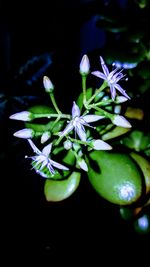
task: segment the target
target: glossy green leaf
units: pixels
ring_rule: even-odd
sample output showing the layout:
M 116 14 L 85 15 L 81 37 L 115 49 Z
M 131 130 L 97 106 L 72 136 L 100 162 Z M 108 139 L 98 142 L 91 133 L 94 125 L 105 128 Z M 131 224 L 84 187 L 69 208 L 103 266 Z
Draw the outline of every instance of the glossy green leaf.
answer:
M 128 205 L 135 202 L 141 197 L 142 191 L 142 179 L 136 164 L 134 162 L 131 157 L 125 154 L 121 153 L 110 152 L 102 151 L 95 151 L 90 153 L 89 158 L 89 168 L 88 177 L 90 182 L 94 188 L 102 197 L 111 202 L 116 204 L 123 205 Z
M 69 197 L 75 192 L 78 187 L 80 182 L 81 174 L 78 172 L 72 172 L 70 176 L 67 179 L 59 181 L 49 180 L 48 179 L 45 181 L 44 188 L 44 194 L 46 198 L 47 201 L 53 201 L 58 202 L 56 201 L 61 201 Z

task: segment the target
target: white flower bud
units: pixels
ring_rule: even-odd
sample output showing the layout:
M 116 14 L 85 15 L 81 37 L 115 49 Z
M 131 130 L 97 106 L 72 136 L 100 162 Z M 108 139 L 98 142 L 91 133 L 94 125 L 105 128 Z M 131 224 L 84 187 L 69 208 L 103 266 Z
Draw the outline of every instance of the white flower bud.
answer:
M 78 157 L 77 162 L 81 169 L 87 172 L 88 171 L 88 167 L 84 159 L 80 158 L 79 159 Z
M 49 139 L 51 135 L 49 131 L 47 131 L 43 133 L 41 137 L 41 143 L 43 144 L 44 143 Z
M 13 135 L 16 137 L 26 139 L 32 138 L 34 135 L 34 131 L 32 129 L 28 129 L 26 128 L 21 130 L 20 130 L 14 133 Z
M 107 143 L 99 139 L 95 140 L 93 140 L 92 143 L 93 148 L 96 150 L 111 150 L 112 148 L 112 146 L 111 146 Z
M 116 99 L 116 103 L 123 103 L 127 101 L 129 99 L 123 96 L 117 96 Z
M 127 128 L 131 128 L 132 127 L 130 123 L 122 116 L 118 115 L 115 115 L 112 120 L 113 124 L 115 124 L 115 125 Z
M 52 93 L 54 89 L 54 86 L 50 79 L 46 76 L 44 76 L 43 79 L 43 84 L 46 92 L 48 93 Z
M 63 144 L 65 149 L 68 150 L 70 150 L 72 147 L 72 142 L 70 140 L 66 140 Z
M 81 75 L 87 75 L 88 74 L 90 69 L 90 65 L 89 60 L 87 55 L 84 55 L 82 58 L 81 62 L 80 63 L 80 71 Z
M 33 118 L 33 114 L 31 112 L 25 111 L 21 111 L 23 112 L 16 113 L 10 116 L 9 118 L 11 119 L 23 121 L 31 121 Z

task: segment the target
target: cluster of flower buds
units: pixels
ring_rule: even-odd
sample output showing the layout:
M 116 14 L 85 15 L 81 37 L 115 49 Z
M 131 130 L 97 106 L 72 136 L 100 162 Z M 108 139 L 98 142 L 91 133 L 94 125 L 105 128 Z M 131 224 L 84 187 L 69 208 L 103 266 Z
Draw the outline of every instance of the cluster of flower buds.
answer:
M 103 126 L 102 130 L 107 129 L 113 125 L 128 129 L 131 128 L 131 125 L 124 116 L 120 115 L 121 111 L 121 104 L 130 99 L 130 98 L 122 87 L 117 83 L 124 78 L 122 71 L 116 68 L 110 72 L 102 57 L 100 57 L 101 68 L 103 72 L 97 71 L 90 72 L 90 62 L 88 56 L 84 54 L 79 66 L 79 73 L 81 74 L 82 82 L 82 91 L 76 101 L 73 101 L 71 114 L 64 114 L 59 108 L 56 102 L 54 94 L 54 86 L 50 79 L 45 75 L 43 79 L 43 84 L 45 91 L 49 94 L 52 104 L 52 108 L 50 108 L 48 112 L 43 112 L 43 109 L 39 108 L 38 112 L 28 111 L 24 111 L 11 115 L 10 119 L 24 121 L 26 127 L 14 133 L 14 136 L 20 138 L 27 139 L 35 155 L 31 156 L 32 166 L 36 171 L 37 173 L 46 178 L 52 178 L 60 172 L 69 171 L 70 168 L 74 168 L 81 169 L 87 172 L 88 170 L 88 164 L 86 161 L 86 155 L 92 150 L 111 150 L 112 146 L 103 140 L 101 135 L 101 126 Z M 87 77 L 91 74 L 103 80 L 100 86 L 99 89 L 87 88 Z M 34 127 L 34 124 L 37 118 L 42 120 L 42 118 L 47 118 L 48 124 Z M 44 147 L 40 149 L 34 144 L 33 139 L 35 138 L 37 143 L 40 136 L 39 147 L 46 143 Z M 59 160 L 63 153 L 63 158 L 60 163 L 51 159 L 51 156 Z M 66 161 L 63 159 L 69 157 Z

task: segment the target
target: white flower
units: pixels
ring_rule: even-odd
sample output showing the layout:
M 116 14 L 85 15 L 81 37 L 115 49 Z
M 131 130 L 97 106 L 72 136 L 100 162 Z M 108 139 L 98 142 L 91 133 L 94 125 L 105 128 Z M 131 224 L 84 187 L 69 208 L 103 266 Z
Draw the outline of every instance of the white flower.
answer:
M 115 124 L 115 125 L 127 128 L 131 128 L 132 127 L 130 123 L 122 116 L 118 115 L 115 115 L 112 120 L 113 124 Z
M 14 133 L 13 135 L 16 137 L 25 139 L 32 138 L 34 135 L 34 131 L 31 129 L 29 129 L 25 128 L 25 129 L 20 130 Z
M 80 73 L 83 75 L 87 75 L 88 74 L 90 69 L 90 65 L 89 60 L 87 55 L 84 55 L 82 58 L 80 65 Z
M 16 113 L 10 116 L 9 118 L 11 119 L 23 121 L 31 121 L 33 118 L 33 114 L 31 112 L 25 111 L 21 111 L 23 112 Z
M 46 76 L 44 76 L 43 79 L 43 84 L 46 92 L 50 93 L 53 92 L 54 88 L 54 86 L 50 79 Z
M 95 115 L 90 115 L 80 116 L 80 112 L 81 114 L 79 107 L 75 104 L 77 103 L 73 102 L 72 111 L 72 119 L 68 124 L 64 130 L 60 133 L 60 137 L 67 135 L 70 132 L 74 129 L 75 129 L 75 133 L 77 133 L 77 134 L 82 141 L 86 141 L 86 134 L 85 129 L 83 125 L 91 127 L 93 127 L 88 124 L 88 122 L 94 122 L 99 120 L 104 117 L 103 116 Z
M 54 170 L 53 166 L 56 168 L 63 170 L 69 170 L 68 168 L 63 165 L 56 162 L 52 160 L 51 159 L 49 156 L 51 151 L 52 145 L 52 143 L 51 143 L 43 148 L 42 151 L 39 150 L 32 141 L 31 139 L 28 139 L 29 143 L 33 150 L 36 154 L 36 155 L 31 157 L 31 158 L 34 162 L 35 163 L 33 167 L 37 172 L 37 173 L 41 173 L 38 171 L 40 171 L 45 167 L 47 167 L 49 170 L 51 174 L 55 174 L 55 170 Z M 37 168 L 40 163 L 41 165 L 40 167 L 37 171 Z
M 126 94 L 125 90 L 117 83 L 125 76 L 122 74 L 122 70 L 118 71 L 118 68 L 117 68 L 110 72 L 109 71 L 102 57 L 100 57 L 101 64 L 103 71 L 103 73 L 99 71 L 96 71 L 92 72 L 92 74 L 106 81 L 109 87 L 110 87 L 111 95 L 112 99 L 114 100 L 116 96 L 116 89 L 123 95 L 128 99 L 130 99 L 130 97 Z

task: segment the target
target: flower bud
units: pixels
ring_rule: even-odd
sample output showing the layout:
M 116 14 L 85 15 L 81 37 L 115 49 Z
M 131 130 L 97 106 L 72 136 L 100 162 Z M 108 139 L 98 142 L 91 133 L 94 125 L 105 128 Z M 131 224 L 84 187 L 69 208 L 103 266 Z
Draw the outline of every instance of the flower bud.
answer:
M 90 69 L 90 65 L 89 60 L 87 55 L 84 55 L 82 58 L 80 65 L 80 71 L 81 75 L 88 75 Z
M 72 147 L 72 142 L 70 140 L 66 140 L 63 144 L 65 149 L 68 150 L 70 150 Z
M 112 148 L 109 144 L 99 139 L 95 140 L 92 140 L 91 144 L 92 142 L 92 147 L 96 150 L 111 150 Z
M 79 159 L 78 157 L 77 162 L 81 169 L 87 172 L 88 171 L 88 167 L 84 159 L 80 158 Z
M 20 130 L 16 132 L 13 134 L 14 136 L 19 138 L 28 139 L 34 137 L 34 131 L 32 129 L 28 129 L 26 128 L 21 130 Z
M 48 93 L 52 93 L 54 89 L 54 86 L 50 79 L 46 76 L 44 76 L 43 79 L 43 84 L 46 92 Z
M 41 143 L 43 144 L 44 143 L 49 139 L 51 135 L 49 131 L 47 131 L 43 133 L 41 137 Z
M 127 128 L 131 128 L 132 127 L 130 123 L 122 116 L 118 115 L 114 115 L 112 121 L 114 125 L 115 123 L 115 125 Z
M 32 113 L 27 111 L 21 111 L 23 112 L 16 113 L 10 116 L 9 118 L 11 119 L 23 121 L 31 121 L 34 117 Z

